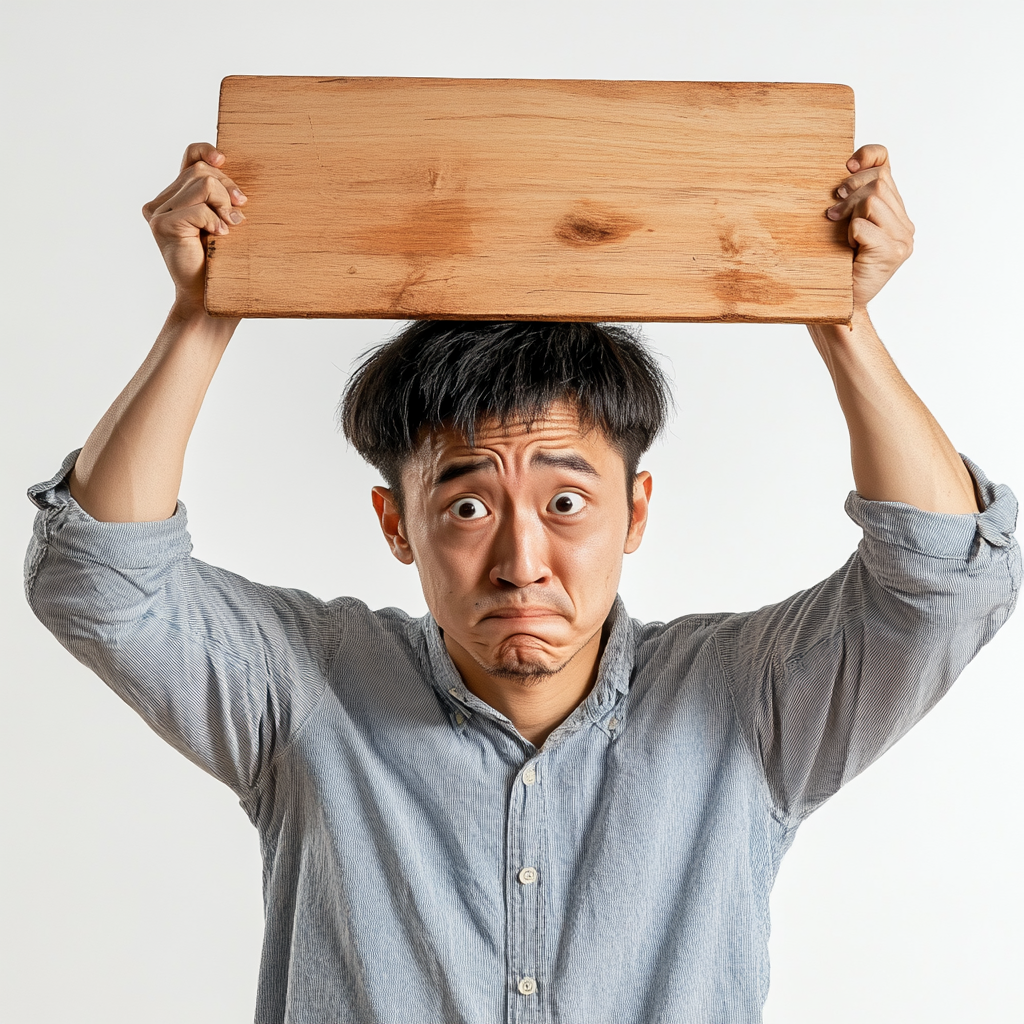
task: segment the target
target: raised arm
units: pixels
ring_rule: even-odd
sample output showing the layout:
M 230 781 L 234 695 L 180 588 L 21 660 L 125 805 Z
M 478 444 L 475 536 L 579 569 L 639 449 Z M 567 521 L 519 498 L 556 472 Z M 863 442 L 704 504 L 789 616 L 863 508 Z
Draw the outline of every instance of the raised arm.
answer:
M 247 198 L 220 169 L 226 158 L 208 143 L 196 143 L 186 149 L 180 175 L 143 210 L 175 284 L 175 300 L 167 320 L 144 363 L 95 428 L 81 452 L 69 482 L 72 497 L 95 519 L 108 522 L 137 522 L 164 519 L 174 514 L 187 443 L 208 387 L 238 320 L 208 317 L 204 307 L 205 234 L 223 235 L 245 218 L 238 208 Z
M 852 464 L 857 493 L 869 500 L 907 503 L 924 511 L 973 514 L 979 510 L 973 479 L 939 424 L 903 378 L 871 324 L 866 306 L 912 252 L 914 229 L 892 177 L 885 147 L 871 144 L 858 150 L 846 164 L 852 174 L 835 190 L 839 202 L 827 212 L 833 221 L 849 218 L 848 237 L 856 252 L 854 263 L 854 310 L 852 325 L 807 325 L 812 337 L 831 374 L 850 431 Z

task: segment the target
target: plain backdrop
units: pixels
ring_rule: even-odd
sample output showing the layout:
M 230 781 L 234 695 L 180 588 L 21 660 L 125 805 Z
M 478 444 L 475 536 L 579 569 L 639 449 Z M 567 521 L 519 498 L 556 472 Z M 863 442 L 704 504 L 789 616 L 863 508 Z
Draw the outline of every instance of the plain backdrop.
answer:
M 150 4 L 10 0 L 4 18 L 2 620 L 3 887 L 0 1018 L 20 1024 L 229 1024 L 251 1020 L 261 937 L 260 864 L 255 833 L 230 792 L 174 753 L 34 621 L 23 599 L 20 568 L 33 511 L 23 493 L 77 447 L 146 353 L 170 302 L 170 284 L 139 208 L 173 178 L 186 143 L 215 137 L 218 83 L 228 73 L 843 82 L 856 90 L 858 144 L 884 142 L 917 232 L 916 251 L 871 309 L 896 360 L 958 446 L 995 478 L 1024 490 L 1021 405 L 1019 181 L 1022 166 L 1021 7 L 1016 2 L 727 2 L 564 0 L 392 2 Z M 1017 614 L 922 724 L 809 820 L 783 865 L 773 899 L 773 984 L 765 1015 L 770 1024 L 1021 1023 L 1020 963 L 1024 962 L 1020 734 L 1024 616 Z M 845 430 L 827 374 L 801 326 L 650 325 L 645 332 L 675 381 L 677 407 L 669 432 L 644 463 L 655 475 L 653 521 L 641 551 L 628 559 L 621 591 L 633 616 L 664 619 L 689 611 L 752 608 L 814 583 L 846 560 L 858 537 L 841 506 L 852 483 Z M 197 555 L 262 581 L 422 610 L 415 572 L 392 560 L 379 536 L 367 493 L 376 480 L 334 430 L 334 405 L 355 357 L 396 327 L 380 321 L 248 321 L 241 326 L 214 383 L 192 440 L 183 488 Z

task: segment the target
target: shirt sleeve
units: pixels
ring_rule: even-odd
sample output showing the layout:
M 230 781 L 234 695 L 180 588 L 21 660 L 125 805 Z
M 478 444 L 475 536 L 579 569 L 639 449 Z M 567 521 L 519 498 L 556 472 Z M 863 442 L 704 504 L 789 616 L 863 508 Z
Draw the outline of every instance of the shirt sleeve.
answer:
M 175 748 L 245 797 L 323 694 L 328 666 L 338 645 L 338 601 L 327 604 L 303 592 L 262 586 L 193 558 L 184 505 L 179 502 L 174 516 L 158 522 L 106 523 L 93 519 L 71 498 L 66 481 L 79 452 L 73 452 L 54 479 L 29 489 L 29 496 L 39 509 L 25 563 L 26 596 L 35 614 L 68 651 L 97 674 Z
M 717 651 L 743 728 L 756 755 L 761 759 L 777 814 L 799 821 L 877 758 L 933 707 L 980 648 L 988 642 L 1014 609 L 1021 578 L 1021 554 L 1013 535 L 1018 504 L 1007 486 L 993 484 L 966 458 L 986 507 L 978 514 L 959 515 L 925 512 L 903 503 L 869 501 L 851 492 L 845 510 L 863 530 L 863 538 L 849 562 L 822 583 L 783 602 L 725 620 L 716 637 Z

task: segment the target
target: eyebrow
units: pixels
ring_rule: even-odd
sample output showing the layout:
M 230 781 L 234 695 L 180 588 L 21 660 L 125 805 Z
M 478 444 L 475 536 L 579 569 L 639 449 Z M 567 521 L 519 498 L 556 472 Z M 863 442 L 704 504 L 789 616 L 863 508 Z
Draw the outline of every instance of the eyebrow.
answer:
M 597 470 L 581 455 L 574 453 L 561 453 L 546 451 L 539 451 L 531 459 L 531 465 L 541 465 L 562 468 L 590 476 L 599 477 Z M 472 461 L 452 463 L 440 471 L 432 483 L 435 488 L 454 479 L 482 470 L 494 469 L 494 463 L 488 459 L 480 459 Z
M 487 459 L 480 459 L 469 462 L 463 462 L 453 463 L 441 470 L 432 483 L 435 488 L 447 482 L 482 469 L 493 468 L 492 462 Z
M 547 451 L 539 451 L 531 458 L 531 465 L 544 465 L 568 469 L 583 474 L 597 477 L 601 476 L 596 469 L 585 459 L 577 453 L 562 453 Z

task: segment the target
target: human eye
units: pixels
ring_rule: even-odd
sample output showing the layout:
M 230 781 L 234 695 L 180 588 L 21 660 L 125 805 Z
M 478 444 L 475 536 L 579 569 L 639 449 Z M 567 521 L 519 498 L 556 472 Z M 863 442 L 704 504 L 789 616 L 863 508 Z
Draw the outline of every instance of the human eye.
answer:
M 449 512 L 454 518 L 465 521 L 475 520 L 485 517 L 488 513 L 488 509 L 479 498 L 465 497 L 457 500 L 449 507 Z
M 586 503 L 582 495 L 575 492 L 560 492 L 554 496 L 548 506 L 548 511 L 563 516 L 571 515 L 579 512 L 585 507 Z

